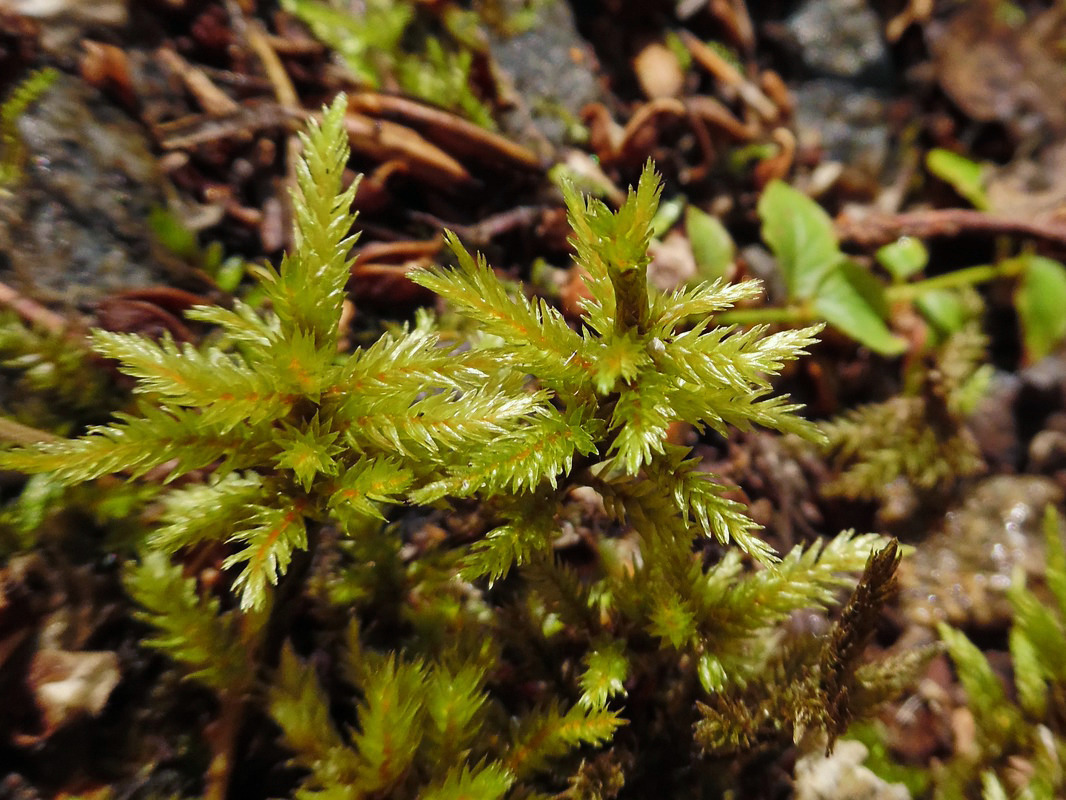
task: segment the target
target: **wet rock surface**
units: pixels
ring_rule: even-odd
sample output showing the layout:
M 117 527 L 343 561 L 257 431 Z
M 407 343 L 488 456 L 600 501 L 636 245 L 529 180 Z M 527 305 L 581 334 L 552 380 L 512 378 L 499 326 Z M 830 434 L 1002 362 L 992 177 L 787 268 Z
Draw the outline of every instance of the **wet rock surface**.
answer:
M 180 268 L 168 263 L 155 245 L 146 224 L 151 209 L 166 205 L 164 181 L 141 129 L 97 92 L 73 77 L 63 75 L 18 122 L 18 130 L 29 152 L 23 178 L 12 193 L 0 196 L 0 279 L 45 302 L 83 307 L 113 291 L 146 286 L 172 278 Z
M 1012 618 L 1006 596 L 1015 567 L 1019 565 L 1034 584 L 1044 576 L 1043 514 L 1047 504 L 1061 502 L 1064 492 L 1055 482 L 1043 477 L 1002 475 L 983 480 L 946 517 L 943 527 L 916 546 L 914 554 L 902 562 L 900 570 L 900 605 L 909 621 L 922 625 L 931 625 L 943 620 L 960 627 L 1006 628 Z

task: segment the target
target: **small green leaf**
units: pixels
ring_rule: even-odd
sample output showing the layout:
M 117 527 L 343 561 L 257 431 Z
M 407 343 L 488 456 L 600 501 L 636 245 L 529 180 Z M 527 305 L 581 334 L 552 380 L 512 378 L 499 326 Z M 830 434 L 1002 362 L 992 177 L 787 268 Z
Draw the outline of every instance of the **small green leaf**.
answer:
M 867 269 L 853 260 L 848 259 L 840 263 L 839 271 L 843 273 L 852 287 L 859 293 L 864 300 L 877 314 L 883 320 L 888 320 L 892 314 L 886 297 L 883 283 L 879 280 Z
M 660 239 L 666 235 L 675 225 L 683 212 L 688 208 L 684 196 L 678 196 L 661 202 L 650 223 L 653 238 Z
M 712 280 L 722 277 L 734 260 L 736 248 L 731 236 L 719 220 L 690 204 L 685 210 L 685 228 L 695 260 L 699 277 L 704 280 Z
M 1019 703 L 1024 710 L 1035 719 L 1043 719 L 1047 709 L 1048 689 L 1037 649 L 1022 629 L 1016 625 L 1009 633 L 1009 645 L 1014 671 L 1014 680 L 1017 691 Z
M 659 601 L 651 616 L 651 624 L 650 629 L 653 634 L 665 640 L 676 649 L 681 649 L 689 642 L 696 633 L 695 620 L 695 615 L 681 596 L 673 595 Z
M 316 414 L 303 431 L 289 425 L 277 434 L 276 441 L 281 449 L 273 458 L 279 468 L 291 470 L 299 483 L 306 492 L 309 488 L 317 475 L 335 475 L 339 466 L 334 459 L 343 449 L 334 442 L 340 434 L 323 429 Z
M 214 273 L 215 281 L 221 291 L 231 293 L 236 291 L 244 277 L 247 265 L 243 259 L 237 256 L 232 256 L 221 261 Z
M 627 331 L 623 334 L 606 337 L 594 365 L 594 379 L 597 391 L 605 395 L 615 390 L 619 378 L 628 384 L 637 378 L 640 371 L 650 362 L 645 343 L 636 336 L 633 331 Z
M 894 242 L 885 245 L 876 251 L 875 256 L 877 260 L 897 281 L 902 282 L 925 268 L 928 263 L 929 254 L 924 244 L 919 239 L 908 236 L 904 236 Z
M 933 289 L 920 294 L 915 300 L 915 306 L 919 311 L 942 338 L 946 338 L 950 334 L 960 331 L 971 316 L 958 291 L 949 289 Z
M 935 148 L 926 155 L 926 167 L 934 176 L 951 185 L 954 190 L 979 210 L 988 210 L 989 204 L 985 188 L 985 169 L 982 165 L 951 151 L 941 148 Z
M 727 677 L 726 670 L 720 659 L 709 653 L 704 653 L 699 657 L 697 668 L 699 680 L 705 691 L 712 694 L 720 692 L 725 688 Z
M 1026 353 L 1030 363 L 1039 360 L 1052 352 L 1057 344 L 1066 336 L 1066 267 L 1057 261 L 1034 254 L 1021 257 L 1027 262 L 1024 275 L 1015 295 L 1015 304 L 1020 318 Z
M 840 269 L 829 273 L 818 287 L 814 303 L 815 309 L 825 320 L 862 344 L 883 355 L 889 356 L 901 354 L 906 348 L 905 342 L 891 333 L 884 322 L 878 306 L 883 300 L 883 295 L 878 298 L 877 293 L 871 291 L 872 284 L 859 277 L 856 271 L 849 269 Z
M 589 710 L 605 708 L 608 700 L 615 695 L 625 695 L 626 691 L 623 684 L 629 674 L 629 665 L 625 655 L 625 641 L 617 640 L 600 646 L 586 654 L 584 660 L 586 670 L 579 680 L 583 693 L 579 700 L 580 705 Z
M 758 213 L 762 223 L 762 237 L 776 257 L 785 280 L 789 299 L 810 299 L 827 273 L 843 259 L 838 243 L 831 218 L 817 203 L 801 192 L 776 179 L 768 185 L 758 203 Z
M 147 223 L 153 235 L 164 248 L 180 258 L 192 262 L 197 261 L 201 255 L 199 244 L 195 232 L 188 228 L 176 214 L 167 209 L 160 207 L 154 207 L 149 212 Z

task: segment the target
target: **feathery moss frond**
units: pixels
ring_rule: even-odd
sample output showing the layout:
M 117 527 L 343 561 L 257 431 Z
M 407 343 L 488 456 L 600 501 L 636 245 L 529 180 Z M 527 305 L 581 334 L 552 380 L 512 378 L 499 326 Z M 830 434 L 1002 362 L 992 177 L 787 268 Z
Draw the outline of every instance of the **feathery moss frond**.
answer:
M 294 399 L 289 395 L 279 394 L 265 377 L 251 368 L 238 357 L 210 347 L 204 353 L 187 343 L 180 346 L 167 336 L 158 343 L 138 334 L 125 334 L 96 330 L 93 334 L 94 349 L 102 355 L 119 361 L 119 370 L 139 380 L 135 391 L 143 393 L 157 393 L 176 405 L 201 408 L 204 424 L 217 425 L 223 432 L 239 424 L 254 424 L 284 416 Z
M 226 558 L 222 567 L 227 568 L 243 564 L 242 570 L 234 581 L 233 590 L 239 593 L 242 609 L 261 609 L 266 602 L 268 585 L 276 584 L 279 576 L 285 572 L 295 550 L 306 549 L 307 545 L 304 503 L 295 498 L 291 507 L 249 506 L 249 515 L 244 528 L 236 531 L 229 538 L 229 542 L 245 544 L 244 548 Z
M 405 771 L 414 760 L 423 736 L 422 716 L 425 712 L 420 702 L 426 677 L 425 666 L 418 662 L 404 662 L 390 655 L 375 667 L 371 675 L 369 684 L 361 687 L 365 698 L 359 709 L 359 730 L 352 738 L 352 745 L 358 753 L 361 763 L 355 786 L 362 792 L 372 792 L 385 789 Z
M 530 536 L 527 528 L 515 525 L 504 525 L 491 530 L 475 544 L 465 558 L 461 575 L 463 579 L 473 581 L 483 577 L 487 578 L 489 588 L 493 586 L 495 582 L 507 574 L 514 565 L 526 561 L 533 550 L 544 546 L 543 539 L 538 535 Z
M 344 124 L 347 99 L 340 93 L 318 123 L 312 120 L 306 133 L 299 134 L 304 156 L 296 162 L 297 186 L 292 196 L 295 221 L 295 250 L 284 259 L 279 274 L 268 269 L 265 287 L 280 322 L 284 340 L 299 332 L 310 336 L 317 347 L 327 351 L 335 348 L 345 286 L 349 280 L 352 260 L 349 254 L 357 236 L 351 234 L 356 215 L 351 209 L 357 187 L 356 182 L 342 191 L 342 183 L 349 153 Z
M 232 429 L 223 430 L 204 423 L 202 417 L 195 412 L 165 407 L 154 407 L 142 402 L 138 407 L 139 415 L 117 414 L 118 422 L 104 426 L 93 426 L 83 438 L 42 443 L 33 449 L 18 449 L 0 453 L 0 468 L 34 472 L 51 472 L 62 482 L 70 484 L 86 481 L 123 470 L 135 477 L 176 459 L 168 477 L 173 478 L 223 458 L 234 469 L 257 462 L 262 453 L 258 444 L 251 446 L 249 432 Z
M 868 671 L 859 663 L 880 619 L 882 607 L 892 591 L 900 553 L 894 541 L 869 555 L 864 573 L 839 619 L 818 648 L 817 641 L 799 641 L 787 647 L 779 647 L 743 680 L 728 682 L 711 676 L 703 682 L 717 684 L 710 703 L 697 703 L 702 718 L 695 726 L 695 737 L 704 751 L 721 757 L 778 741 L 824 741 L 827 754 L 854 717 L 873 713 L 879 703 L 892 698 L 905 686 L 903 679 L 914 678 L 938 648 L 907 652 L 893 661 L 900 672 L 897 676 L 878 675 L 883 663 Z M 711 657 L 723 673 L 721 648 Z M 807 654 L 814 649 L 821 651 L 813 662 Z
M 557 523 L 547 513 L 536 514 L 531 512 L 512 522 L 494 529 L 473 545 L 462 560 L 461 576 L 467 580 L 475 580 L 486 576 L 490 586 L 508 573 L 513 566 L 520 566 L 530 561 L 534 554 L 544 551 L 550 547 L 551 541 L 558 533 Z
M 205 540 L 225 540 L 235 528 L 247 519 L 250 507 L 265 501 L 270 493 L 260 476 L 252 472 L 234 473 L 211 479 L 207 484 L 193 484 L 168 492 L 163 499 L 163 511 L 160 518 L 163 525 L 152 533 L 150 540 L 152 546 L 167 554 Z
M 1014 705 L 1008 702 L 1002 685 L 982 652 L 961 632 L 943 623 L 938 623 L 938 631 L 957 667 L 957 674 L 968 696 L 970 709 L 974 714 L 978 732 L 984 740 L 983 746 L 992 748 L 995 756 L 1016 732 L 1022 721 Z
M 458 755 L 469 748 L 479 732 L 481 720 L 488 696 L 484 688 L 485 669 L 472 664 L 464 664 L 455 669 L 442 665 L 436 665 L 431 672 L 425 688 L 425 706 L 428 723 L 425 731 L 427 755 L 440 763 L 457 760 Z
M 677 391 L 674 381 L 666 375 L 645 374 L 637 385 L 621 392 L 613 410 L 610 427 L 617 432 L 608 452 L 617 455 L 618 464 L 630 475 L 634 475 L 657 455 L 664 454 L 665 441 L 669 426 L 677 417 L 673 402 Z
M 575 251 L 577 264 L 588 272 L 586 284 L 591 298 L 583 302 L 587 324 L 602 337 L 613 329 L 619 332 L 635 328 L 644 332 L 649 309 L 646 279 L 646 267 L 650 260 L 647 252 L 652 234 L 651 223 L 657 208 L 662 186 L 649 161 L 645 167 L 635 190 L 631 188 L 626 200 L 615 214 L 601 200 L 581 196 L 571 182 L 564 182 L 562 188 L 569 214 L 568 219 L 575 235 L 570 240 Z
M 566 323 L 559 312 L 540 300 L 532 303 L 523 296 L 511 297 L 480 255 L 475 261 L 454 235 L 449 233 L 446 238 L 458 261 L 458 267 L 448 270 L 436 268 L 412 272 L 409 276 L 412 280 L 444 297 L 460 312 L 478 321 L 484 333 L 501 337 L 504 351 L 514 356 L 516 365 L 536 375 L 546 383 L 571 386 L 580 385 L 587 380 L 591 365 L 580 355 L 582 340 Z
M 261 355 L 275 343 L 281 335 L 281 329 L 276 316 L 272 314 L 265 318 L 260 312 L 238 299 L 234 299 L 232 309 L 227 309 L 220 306 L 195 306 L 184 313 L 188 319 L 218 326 L 233 341 L 255 346 L 257 350 L 257 354 Z
M 653 296 L 650 303 L 651 335 L 663 339 L 673 334 L 676 328 L 690 318 L 696 317 L 704 321 L 717 312 L 731 308 L 738 302 L 756 297 L 762 292 L 759 281 L 751 280 L 730 284 L 719 279 L 712 282 L 705 282 L 692 287 L 683 287 L 669 293 L 660 293 Z
M 233 613 L 221 614 L 219 600 L 213 597 L 201 597 L 197 592 L 195 579 L 183 577 L 181 566 L 170 564 L 165 554 L 159 551 L 146 553 L 140 562 L 127 564 L 124 576 L 124 584 L 131 597 L 144 610 L 137 612 L 136 617 L 157 630 L 143 644 L 160 650 L 189 670 L 189 677 L 218 690 L 238 693 L 250 687 L 254 678 L 252 662 L 238 631 L 238 620 Z
M 575 705 L 564 714 L 558 704 L 552 704 L 546 710 L 529 715 L 521 724 L 505 763 L 508 769 L 520 779 L 544 768 L 550 759 L 563 754 L 572 748 L 582 744 L 596 745 L 610 739 L 616 729 L 625 723 L 616 712 L 603 709 L 587 710 L 580 705 Z
M 938 642 L 927 646 L 906 649 L 877 661 L 864 664 L 857 669 L 851 702 L 858 715 L 877 709 L 909 688 L 916 685 L 932 659 L 943 652 L 943 648 Z
M 349 672 L 358 677 L 362 700 L 357 707 L 357 728 L 345 743 L 330 721 L 328 702 L 311 671 L 286 647 L 282 655 L 278 681 L 271 693 L 271 711 L 284 732 L 286 743 L 296 754 L 295 762 L 310 771 L 297 797 L 406 796 L 449 798 L 501 797 L 516 779 L 504 764 L 483 759 L 474 765 L 468 757 L 471 742 L 481 733 L 481 711 L 488 698 L 483 690 L 484 671 L 471 664 L 461 664 L 453 669 L 438 665 L 430 669 L 421 661 L 363 651 L 357 645 L 357 628 L 353 625 L 348 638 L 356 645 L 348 651 L 347 660 L 360 659 Z
M 484 367 L 498 368 L 499 364 L 486 362 L 480 365 L 467 353 L 459 357 L 452 347 L 442 346 L 437 333 L 427 328 L 416 327 L 412 329 L 404 328 L 400 334 L 386 332 L 373 344 L 352 354 L 345 363 L 338 378 L 337 391 L 348 393 L 354 396 L 384 394 L 388 395 L 408 390 L 424 391 L 432 387 L 461 390 L 477 388 L 486 384 L 490 375 Z
M 553 489 L 558 485 L 559 478 L 569 472 L 575 455 L 595 453 L 595 442 L 582 418 L 583 408 L 561 414 L 547 407 L 525 425 L 511 430 L 494 442 L 491 450 L 483 450 L 472 455 L 468 466 L 450 468 L 448 476 L 413 492 L 412 499 L 421 503 L 429 503 L 446 496 L 465 497 L 480 493 L 486 496 L 507 492 L 515 494 L 535 489 L 545 480 Z
M 748 396 L 738 396 L 730 390 L 685 384 L 679 390 L 675 398 L 675 403 L 680 419 L 701 428 L 706 426 L 723 435 L 728 435 L 730 427 L 744 431 L 753 429 L 755 425 L 787 433 L 791 433 L 809 440 L 821 441 L 822 435 L 815 425 L 796 414 L 802 409 L 802 405 L 788 402 L 790 398 L 786 395 L 769 396 L 755 392 Z
M 731 327 L 703 331 L 702 325 L 673 337 L 660 360 L 660 367 L 691 382 L 719 387 L 730 387 L 740 394 L 769 388 L 768 377 L 779 373 L 787 362 L 807 353 L 807 349 L 817 341 L 816 336 L 822 326 L 780 331 L 769 335 L 767 326 L 757 326 L 741 331 Z
M 869 499 L 882 498 L 886 487 L 901 478 L 916 489 L 948 488 L 957 478 L 978 473 L 984 465 L 976 439 L 965 426 L 965 419 L 981 396 L 990 374 L 981 364 L 986 341 L 974 324 L 952 335 L 931 354 L 932 364 L 919 364 L 920 371 L 906 393 L 881 402 L 855 408 L 821 426 L 825 436 L 822 448 L 840 474 L 824 488 L 827 494 Z
M 286 744 L 295 754 L 296 763 L 310 771 L 310 777 L 303 782 L 306 790 L 327 790 L 335 786 L 353 785 L 361 765 L 356 755 L 343 741 L 330 719 L 328 701 L 311 670 L 298 659 L 290 646 L 286 645 L 282 650 L 280 663 L 274 677 L 269 700 L 271 714 L 282 730 Z
M 517 394 L 504 394 L 488 389 L 479 389 L 458 395 L 451 391 L 428 394 L 418 399 L 414 393 L 406 405 L 398 391 L 391 396 L 352 395 L 343 404 L 341 415 L 344 419 L 348 443 L 359 451 L 375 448 L 412 457 L 419 457 L 470 446 L 478 442 L 486 444 L 512 432 L 523 422 L 532 421 L 545 412 L 547 395 L 541 392 L 525 392 Z
M 410 470 L 389 459 L 370 459 L 362 458 L 350 466 L 331 488 L 328 503 L 329 507 L 341 520 L 350 521 L 354 515 L 383 519 L 382 512 L 373 504 L 398 502 L 403 493 L 412 482 L 413 476 Z
M 783 620 L 791 608 L 825 607 L 833 602 L 836 590 L 853 582 L 847 575 L 863 570 L 873 548 L 882 543 L 883 538 L 875 534 L 856 535 L 853 531 L 845 531 L 832 538 L 806 547 L 796 546 L 776 565 L 757 572 L 732 590 L 726 605 L 736 602 L 738 608 L 746 603 L 743 594 L 749 594 L 749 600 L 756 598 L 759 610 L 755 615 L 747 614 L 746 624 L 752 616 L 763 618 L 763 624 L 772 624 Z
M 712 536 L 725 546 L 732 543 L 759 562 L 770 563 L 777 560 L 769 546 L 755 534 L 759 527 L 745 512 L 741 503 L 722 496 L 727 488 L 716 482 L 712 474 L 698 470 L 698 459 L 687 459 L 685 449 L 671 446 L 667 450 L 667 458 L 656 462 L 649 470 L 649 476 L 662 486 L 673 486 L 672 498 L 686 523 L 694 519 L 702 536 Z
M 779 563 L 738 579 L 739 558 L 733 553 L 694 582 L 693 591 L 699 603 L 701 627 L 713 652 L 720 658 L 727 674 L 739 677 L 759 667 L 743 644 L 744 640 L 783 622 L 794 610 L 804 608 L 824 608 L 832 603 L 838 590 L 854 581 L 848 575 L 862 570 L 872 550 L 884 540 L 875 534 L 856 535 L 849 530 L 823 543 L 817 542 L 806 548 L 796 546 Z
M 573 774 L 571 795 L 623 785 L 630 754 L 623 742 L 577 767 L 576 749 L 606 745 L 630 708 L 641 722 L 689 716 L 699 696 L 738 714 L 708 723 L 719 741 L 763 743 L 812 725 L 830 729 L 892 681 L 873 671 L 860 678 L 856 654 L 870 624 L 875 592 L 825 649 L 811 637 L 782 648 L 779 626 L 799 609 L 830 606 L 880 540 L 844 534 L 826 544 L 795 549 L 778 564 L 742 508 L 669 434 L 679 422 L 724 433 L 757 425 L 816 436 L 787 398 L 773 394 L 772 379 L 813 342 L 816 329 L 778 332 L 713 327 L 713 314 L 755 293 L 755 285 L 712 284 L 661 296 L 647 285 L 647 248 L 661 185 L 649 165 L 617 213 L 566 188 L 577 258 L 592 297 L 579 333 L 547 302 L 513 294 L 486 264 L 448 237 L 459 266 L 414 275 L 478 325 L 486 345 L 445 344 L 428 315 L 350 354 L 338 353 L 337 335 L 350 262 L 353 187 L 341 190 L 348 155 L 341 97 L 304 138 L 295 196 L 296 247 L 279 268 L 258 270 L 274 316 L 237 303 L 231 311 L 199 307 L 190 316 L 221 329 L 203 349 L 118 334 L 97 333 L 98 347 L 138 380 L 142 404 L 83 437 L 0 454 L 0 467 L 55 472 L 57 481 L 78 482 L 120 470 L 136 477 L 167 464 L 171 477 L 203 468 L 196 482 L 166 494 L 150 557 L 128 581 L 160 633 L 152 644 L 170 652 L 223 695 L 260 675 L 274 684 L 264 694 L 304 777 L 296 798 L 546 796 Z M 295 598 L 311 590 L 318 613 L 300 617 L 313 625 L 341 614 L 373 621 L 366 634 L 350 625 L 346 658 L 327 657 L 359 699 L 343 732 L 332 720 L 347 699 L 327 692 L 287 646 L 270 676 Z M 229 612 L 159 556 L 207 542 L 192 555 L 221 556 L 241 608 Z M 1029 610 L 1017 650 L 1027 676 L 1026 704 L 1037 708 L 1045 668 L 1046 620 Z M 439 527 L 404 512 L 385 525 L 383 504 L 442 505 L 465 497 L 474 513 L 465 531 L 457 515 Z M 300 644 L 339 649 L 336 638 L 315 629 Z M 726 550 L 718 562 L 697 540 L 713 535 Z M 467 581 L 497 581 L 513 570 L 521 573 L 489 592 Z M 691 743 L 669 730 L 667 746 L 687 754 Z M 233 726 L 236 705 L 225 701 L 219 718 Z
M 948 762 L 938 781 L 936 798 L 944 800 L 976 791 L 976 777 L 982 774 L 986 792 L 990 783 L 1001 778 L 1020 797 L 1059 797 L 1066 788 L 1066 776 L 1062 768 L 1062 755 L 1066 750 L 1066 734 L 1062 726 L 1066 673 L 1061 656 L 1066 638 L 1066 605 L 1053 588 L 1051 603 L 1025 586 L 1025 575 L 1020 567 L 1013 573 L 1008 595 L 1013 617 L 1009 640 L 1015 693 L 1006 691 L 999 676 L 983 653 L 961 632 L 943 623 L 937 627 L 965 691 L 976 729 L 974 745 Z M 1044 521 L 1048 561 L 1046 580 L 1049 587 L 1061 588 L 1066 575 L 1062 532 L 1056 510 L 1049 506 Z M 1012 765 L 1018 762 L 1029 765 L 1023 792 Z

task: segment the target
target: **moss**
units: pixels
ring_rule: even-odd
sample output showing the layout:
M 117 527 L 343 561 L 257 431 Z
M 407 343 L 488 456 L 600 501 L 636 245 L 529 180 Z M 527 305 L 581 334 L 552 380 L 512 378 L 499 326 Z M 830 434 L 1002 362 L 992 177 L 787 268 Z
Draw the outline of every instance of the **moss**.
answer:
M 590 292 L 578 331 L 552 307 L 509 292 L 486 263 L 450 238 L 458 266 L 425 270 L 413 276 L 479 327 L 474 342 L 445 345 L 429 316 L 347 355 L 338 354 L 338 326 L 350 264 L 353 187 L 341 189 L 347 153 L 341 96 L 304 138 L 295 196 L 295 247 L 279 267 L 257 270 L 272 313 L 201 306 L 189 316 L 222 329 L 221 343 L 202 347 L 97 331 L 94 346 L 137 381 L 137 406 L 82 436 L 3 452 L 0 464 L 71 485 L 119 472 L 130 481 L 161 474 L 183 481 L 165 492 L 141 561 L 128 567 L 126 586 L 156 633 L 145 644 L 165 652 L 220 699 L 203 794 L 225 797 L 248 707 L 269 710 L 301 775 L 296 797 L 464 797 L 611 796 L 656 779 L 667 794 L 725 786 L 724 760 L 783 752 L 797 737 L 818 748 L 896 689 L 918 661 L 863 667 L 859 658 L 892 578 L 898 556 L 879 536 L 848 533 L 780 556 L 769 550 L 746 511 L 668 432 L 677 422 L 724 434 L 758 425 L 819 439 L 820 434 L 768 380 L 813 343 L 817 328 L 776 332 L 716 327 L 715 315 L 758 290 L 755 284 L 707 283 L 661 295 L 646 285 L 647 249 L 660 188 L 651 166 L 616 212 L 566 186 L 574 246 Z M 584 560 L 569 558 L 559 547 L 564 505 L 578 488 L 601 499 L 606 523 L 583 541 Z M 829 638 L 781 639 L 781 626 L 799 609 L 831 607 L 864 565 L 867 571 Z M 482 523 L 462 535 L 409 530 L 419 516 L 446 522 L 451 509 L 474 500 Z M 696 544 L 709 537 L 722 544 L 725 556 L 706 566 Z M 194 563 L 221 565 L 226 579 L 211 584 Z

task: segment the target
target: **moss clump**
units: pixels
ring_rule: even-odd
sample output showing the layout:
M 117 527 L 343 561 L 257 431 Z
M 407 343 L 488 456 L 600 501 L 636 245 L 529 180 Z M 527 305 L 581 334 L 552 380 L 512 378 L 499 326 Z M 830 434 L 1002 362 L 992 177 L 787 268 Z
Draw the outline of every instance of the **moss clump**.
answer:
M 756 425 L 820 437 L 768 380 L 813 341 L 818 328 L 777 332 L 716 327 L 713 315 L 756 291 L 755 284 L 707 284 L 659 295 L 646 284 L 647 248 L 660 189 L 650 166 L 617 212 L 567 189 L 573 242 L 591 292 L 581 330 L 571 329 L 553 307 L 509 294 L 488 266 L 450 239 L 458 266 L 414 275 L 480 327 L 477 342 L 444 346 L 429 318 L 345 356 L 337 353 L 339 318 L 349 271 L 354 187 L 341 186 L 347 152 L 342 96 L 307 134 L 297 173 L 295 247 L 279 268 L 258 271 L 273 312 L 263 316 L 246 306 L 196 308 L 189 316 L 222 329 L 224 343 L 200 348 L 131 335 L 95 332 L 94 347 L 139 382 L 137 408 L 83 436 L 2 453 L 0 467 L 48 474 L 70 484 L 120 472 L 132 480 L 156 470 L 185 483 L 168 491 L 142 561 L 127 570 L 127 588 L 157 633 L 146 643 L 164 651 L 221 699 L 204 794 L 224 797 L 247 698 L 269 709 L 303 774 L 297 797 L 534 797 L 561 790 L 573 797 L 606 797 L 655 784 L 668 795 L 728 786 L 724 760 L 787 747 L 797 738 L 820 747 L 900 681 L 899 666 L 862 671 L 858 660 L 897 562 L 894 549 L 878 551 L 881 537 L 848 533 L 778 558 L 756 534 L 756 525 L 684 448 L 667 441 L 676 422 L 723 433 Z M 780 626 L 798 609 L 830 607 L 868 562 L 867 572 L 830 639 L 781 639 Z M 584 537 L 579 560 L 561 551 L 563 509 L 577 489 L 602 501 L 598 532 Z M 483 522 L 472 536 L 401 532 L 414 511 L 432 517 L 471 500 Z M 180 560 L 220 564 L 236 601 L 185 576 Z M 315 646 L 335 655 L 332 669 L 316 670 L 300 656 Z M 726 548 L 724 558 L 706 563 L 696 544 L 710 536 Z M 785 663 L 808 676 L 799 687 L 783 673 Z M 311 614 L 311 628 L 292 629 L 297 613 Z M 713 712 L 723 705 L 749 710 L 748 717 Z M 760 713 L 766 707 L 777 716 L 767 728 Z

